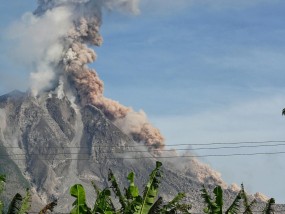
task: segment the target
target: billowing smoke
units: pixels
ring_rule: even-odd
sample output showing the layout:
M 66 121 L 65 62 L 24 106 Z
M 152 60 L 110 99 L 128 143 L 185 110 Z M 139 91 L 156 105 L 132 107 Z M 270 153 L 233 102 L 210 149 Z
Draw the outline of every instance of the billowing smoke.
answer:
M 86 65 L 96 60 L 96 52 L 87 46 L 100 46 L 103 41 L 99 31 L 102 23 L 102 9 L 123 11 L 136 14 L 139 13 L 138 5 L 140 0 L 38 0 L 38 9 L 32 14 L 27 14 L 25 22 L 15 26 L 14 35 L 24 35 L 24 38 L 20 38 L 21 50 L 30 52 L 25 60 L 33 66 L 35 71 L 31 75 L 31 86 L 32 92 L 35 96 L 44 91 L 48 91 L 57 87 L 62 78 L 66 79 L 69 85 L 75 94 L 79 103 L 83 106 L 87 104 L 92 104 L 98 108 L 112 121 L 127 134 L 131 136 L 138 142 L 142 142 L 155 148 L 159 149 L 164 147 L 163 138 L 158 129 L 154 128 L 149 122 L 146 116 L 143 112 L 134 112 L 132 108 L 126 107 L 115 101 L 104 97 L 104 86 L 97 73 Z M 17 34 L 17 30 L 24 32 L 24 34 Z M 35 44 L 25 43 L 30 40 Z
M 163 142 L 163 138 L 160 133 L 158 129 L 153 128 L 150 123 L 149 123 L 146 115 L 143 111 L 137 112 L 130 110 L 131 111 L 127 113 L 125 117 L 117 119 L 115 122 L 116 125 L 121 128 L 121 130 L 128 134 L 133 136 L 135 140 L 147 139 L 146 140 L 147 145 L 153 145 L 159 148 L 161 144 L 157 144 L 157 142 Z

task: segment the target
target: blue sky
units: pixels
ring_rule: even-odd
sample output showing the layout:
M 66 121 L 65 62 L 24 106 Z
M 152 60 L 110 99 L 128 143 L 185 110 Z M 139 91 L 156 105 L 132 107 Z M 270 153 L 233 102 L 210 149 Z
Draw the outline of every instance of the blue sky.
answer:
M 285 2 L 280 0 L 179 0 L 175 1 L 165 0 L 141 0 L 141 14 L 137 16 L 105 12 L 102 33 L 104 40 L 103 46 L 96 49 L 98 60 L 93 65 L 105 83 L 105 95 L 137 110 L 144 109 L 150 119 L 165 135 L 167 144 L 281 140 L 285 140 L 285 119 L 281 115 L 281 111 L 285 104 L 285 31 L 284 27 L 285 13 Z M 220 172 L 227 183 L 243 183 L 253 193 L 257 191 L 276 198 L 278 202 L 285 202 L 285 186 L 283 180 L 285 176 L 285 155 L 267 156 L 220 158 L 204 158 L 203 161 L 207 162 Z M 0 91 L 0 95 L 16 88 L 25 89 L 28 85 L 28 70 L 22 65 L 12 60 L 8 53 L 12 45 L 5 37 L 5 32 L 12 22 L 18 20 L 24 12 L 31 11 L 35 8 L 35 2 L 31 1 L 13 0 L 0 7 Z M 232 153 L 285 151 L 285 146 L 275 148 L 219 151 L 218 153 Z M 212 154 L 213 151 L 198 152 L 198 154 Z

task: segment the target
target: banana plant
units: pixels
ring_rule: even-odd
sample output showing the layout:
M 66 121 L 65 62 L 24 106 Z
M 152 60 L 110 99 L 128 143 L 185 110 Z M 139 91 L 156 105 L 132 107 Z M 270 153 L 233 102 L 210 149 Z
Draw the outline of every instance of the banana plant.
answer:
M 185 197 L 185 193 L 180 193 L 171 201 L 164 206 L 162 197 L 158 197 L 158 190 L 160 182 L 162 175 L 161 168 L 162 164 L 160 162 L 156 162 L 156 168 L 152 172 L 148 181 L 144 189 L 143 195 L 141 196 L 138 188 L 135 184 L 135 172 L 130 172 L 127 178 L 129 182 L 128 188 L 125 188 L 125 195 L 123 195 L 121 191 L 114 175 L 110 169 L 109 174 L 109 180 L 112 185 L 111 187 L 116 196 L 118 197 L 121 204 L 121 208 L 119 212 L 126 214 L 169 214 L 178 212 L 183 214 L 187 214 L 191 213 L 188 210 L 192 207 L 189 205 L 179 203 Z
M 87 206 L 86 201 L 85 191 L 82 185 L 78 184 L 71 187 L 70 192 L 71 195 L 76 198 L 73 204 L 73 208 L 70 214 L 117 214 L 121 213 L 126 214 L 171 214 L 176 213 L 189 214 L 190 205 L 180 204 L 180 202 L 185 196 L 186 194 L 180 193 L 170 202 L 164 205 L 163 204 L 163 200 L 160 196 L 157 200 L 158 194 L 158 190 L 160 182 L 162 175 L 161 169 L 162 163 L 156 161 L 156 168 L 152 171 L 150 175 L 149 180 L 146 185 L 142 196 L 140 195 L 139 190 L 135 183 L 135 172 L 130 172 L 127 178 L 129 182 L 129 186 L 125 190 L 124 194 L 123 194 L 113 173 L 110 169 L 109 171 L 108 180 L 111 184 L 110 188 L 108 187 L 101 191 L 95 184 L 94 182 L 92 183 L 95 190 L 97 194 L 97 196 L 93 210 Z M 119 210 L 116 209 L 112 201 L 110 189 L 113 190 L 114 194 L 119 200 L 121 206 Z
M 206 203 L 206 208 L 204 208 L 204 213 L 211 214 L 222 214 L 223 202 L 223 193 L 221 187 L 219 186 L 216 187 L 213 192 L 215 196 L 215 200 L 212 199 L 205 186 L 203 186 L 202 191 L 201 189 L 202 193 L 201 195 L 204 200 L 205 205 Z
M 223 212 L 223 192 L 221 187 L 219 186 L 216 187 L 213 192 L 215 196 L 215 199 L 212 199 L 210 195 L 207 191 L 205 187 L 206 186 L 203 186 L 202 193 L 202 197 L 204 200 L 205 205 L 206 203 L 206 208 L 204 209 L 204 213 L 211 214 L 222 214 Z M 233 202 L 232 203 L 226 211 L 225 214 L 237 214 L 239 213 L 240 203 L 239 203 L 242 198 L 241 196 L 242 194 L 242 189 L 237 195 Z
M 243 213 L 244 214 L 253 214 L 252 209 L 252 208 L 255 204 L 256 203 L 256 199 L 255 199 L 251 202 L 249 202 L 247 195 L 245 191 L 244 186 L 245 185 L 241 184 L 241 198 L 243 199 L 243 203 L 245 210 Z
M 94 214 L 100 213 L 105 214 L 111 214 L 116 213 L 116 210 L 114 205 L 111 199 L 111 190 L 110 192 L 109 188 L 105 188 L 105 189 L 101 191 L 96 185 L 93 181 L 92 184 L 97 194 L 97 196 L 94 207 L 91 213 Z
M 31 207 L 31 194 L 29 190 L 27 188 L 26 193 L 26 194 L 24 198 L 18 193 L 15 195 L 10 204 L 8 210 L 7 214 L 27 214 Z
M 155 203 L 155 200 L 158 194 L 158 190 L 160 182 L 160 180 L 162 176 L 161 169 L 162 163 L 160 162 L 156 162 L 156 167 L 152 172 L 150 175 L 150 177 L 148 182 L 146 185 L 144 190 L 142 199 L 141 204 L 138 208 L 140 208 L 133 214 L 145 214 L 149 213 L 149 211 L 154 203 Z
M 73 205 L 73 209 L 71 210 L 71 214 L 87 214 L 91 213 L 91 211 L 89 207 L 87 206 L 86 201 L 86 196 L 84 188 L 81 184 L 75 184 L 75 185 L 71 187 L 70 192 L 71 196 L 75 197 L 76 199 L 72 205 Z
M 170 214 L 180 212 L 178 213 L 186 214 L 190 214 L 189 210 L 191 209 L 191 205 L 187 204 L 181 204 L 180 201 L 182 201 L 185 197 L 186 195 L 183 193 L 178 193 L 178 195 L 171 201 L 162 207 L 162 209 L 157 209 L 157 211 L 152 213 L 156 214 Z M 155 204 L 152 209 L 156 207 Z M 149 212 L 151 213 L 153 212 Z
M 108 178 L 112 185 L 111 187 L 113 191 L 118 198 L 121 205 L 120 211 L 125 214 L 146 214 L 150 212 L 151 207 L 155 204 L 158 193 L 159 183 L 160 185 L 160 180 L 162 176 L 161 168 L 162 164 L 161 162 L 156 162 L 156 168 L 151 172 L 149 180 L 144 189 L 143 196 L 139 195 L 139 190 L 134 181 L 135 177 L 134 171 L 130 173 L 127 178 L 129 182 L 129 187 L 125 191 L 125 195 L 122 194 L 118 184 L 114 175 L 110 169 Z
M 233 202 L 230 206 L 225 213 L 226 214 L 237 214 L 239 213 L 240 205 L 240 200 L 242 199 L 241 196 L 241 191 L 240 191 L 235 198 Z
M 112 214 L 116 213 L 116 211 L 111 199 L 111 193 L 109 189 L 110 188 L 105 188 L 105 189 L 101 191 L 95 184 L 93 181 L 92 184 L 97 194 L 97 198 L 96 198 L 93 210 L 89 207 L 88 206 L 86 202 L 86 196 L 84 188 L 81 184 L 76 184 L 71 187 L 70 192 L 71 195 L 76 198 L 76 199 L 72 205 L 73 205 L 73 209 L 71 210 L 71 214 L 99 214 L 97 213 L 104 214 Z
M 15 195 L 9 206 L 7 214 L 27 214 L 31 207 L 31 194 L 28 188 L 26 191 L 26 194 L 24 198 L 18 193 Z M 4 189 L 4 185 L 6 181 L 6 179 L 5 175 L 0 175 L 0 193 L 2 193 Z M 0 214 L 1 214 L 5 213 L 3 211 L 4 205 L 2 201 L 0 201 Z
M 127 211 L 126 210 L 128 209 L 128 203 L 127 199 L 122 193 L 117 182 L 116 178 L 113 173 L 111 169 L 109 169 L 108 178 L 108 180 L 111 184 L 111 188 L 115 194 L 118 198 L 121 206 L 121 210 Z

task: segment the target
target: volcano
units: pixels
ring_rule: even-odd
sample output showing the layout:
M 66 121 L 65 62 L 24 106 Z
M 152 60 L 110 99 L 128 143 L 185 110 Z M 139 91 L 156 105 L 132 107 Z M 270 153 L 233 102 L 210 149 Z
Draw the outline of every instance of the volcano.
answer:
M 181 158 L 176 151 L 165 151 L 164 139 L 159 130 L 150 123 L 144 112 L 138 112 L 104 96 L 104 85 L 97 72 L 87 65 L 96 61 L 96 54 L 93 48 L 101 45 L 103 41 L 100 31 L 103 10 L 116 10 L 135 14 L 139 12 L 137 0 L 38 0 L 38 7 L 34 12 L 25 15 L 25 22 L 17 24 L 14 33 L 20 48 L 29 51 L 22 56 L 25 63 L 32 65 L 33 71 L 30 75 L 30 89 L 26 92 L 14 91 L 0 97 L 0 152 L 1 158 L 0 172 L 8 176 L 6 200 L 10 200 L 15 193 L 28 187 L 33 191 L 33 211 L 38 211 L 40 206 L 58 198 L 58 205 L 55 212 L 68 212 L 73 200 L 69 194 L 69 188 L 76 183 L 83 184 L 87 192 L 87 199 L 92 200 L 94 196 L 93 186 L 89 182 L 94 181 L 99 187 L 106 187 L 108 170 L 112 169 L 122 187 L 127 185 L 126 175 L 131 171 L 136 172 L 136 181 L 141 189 L 158 160 L 164 163 L 164 177 L 160 189 L 161 195 L 164 199 L 169 200 L 179 192 L 187 193 L 187 201 L 193 205 L 192 212 L 201 212 L 203 205 L 200 195 L 200 190 L 203 184 L 207 185 L 211 188 L 218 184 L 225 189 L 226 203 L 232 201 L 238 190 L 232 187 L 228 188 L 218 172 L 194 158 Z M 172 159 L 163 158 L 167 156 L 176 157 Z
M 7 191 L 7 199 L 11 199 L 15 193 L 26 188 L 31 188 L 33 195 L 33 209 L 37 210 L 41 206 L 54 199 L 59 199 L 57 212 L 67 212 L 73 200 L 69 194 L 69 188 L 76 183 L 84 184 L 89 199 L 95 198 L 91 180 L 101 187 L 108 186 L 107 176 L 109 168 L 113 170 L 121 186 L 127 186 L 126 176 L 131 171 L 136 172 L 136 182 L 140 188 L 147 182 L 149 174 L 154 167 L 157 160 L 162 161 L 165 167 L 160 192 L 165 199 L 170 199 L 179 192 L 187 192 L 187 201 L 193 205 L 193 210 L 201 211 L 203 206 L 200 195 L 200 189 L 205 183 L 210 188 L 219 185 L 224 187 L 226 201 L 232 201 L 237 192 L 232 188 L 228 188 L 221 178 L 219 174 L 208 166 L 195 159 L 176 158 L 171 160 L 161 158 L 169 154 L 162 151 L 158 154 L 154 151 L 147 148 L 144 144 L 140 144 L 124 133 L 97 108 L 92 105 L 79 106 L 67 95 L 63 95 L 56 90 L 37 97 L 32 96 L 28 93 L 15 91 L 0 97 L 0 108 L 1 124 L 0 128 L 1 162 L 1 173 L 8 174 Z M 171 155 L 175 155 L 174 151 Z

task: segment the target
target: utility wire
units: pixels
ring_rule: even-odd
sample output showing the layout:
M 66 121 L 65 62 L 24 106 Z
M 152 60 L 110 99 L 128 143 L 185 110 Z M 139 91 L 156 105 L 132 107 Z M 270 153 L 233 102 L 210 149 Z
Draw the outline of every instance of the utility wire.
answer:
M 206 150 L 211 150 L 230 149 L 250 148 L 275 147 L 282 146 L 285 146 L 285 142 L 281 144 L 263 145 L 251 145 L 235 146 L 215 147 L 211 147 L 191 148 L 181 148 L 175 149 L 175 151 L 191 151 Z M 27 156 L 54 155 L 76 155 L 74 154 L 83 155 L 87 155 L 91 153 L 89 152 L 82 152 L 78 153 L 70 152 L 71 153 L 65 152 L 59 152 L 55 153 L 30 153 L 24 154 L 26 153 L 18 154 L 11 154 L 17 156 L 23 156 L 27 155 Z M 149 153 L 149 151 L 145 150 L 132 150 L 130 151 L 126 150 L 123 150 L 119 151 L 103 151 L 99 153 L 103 154 L 130 153 L 138 153 L 136 152 L 143 153 Z M 169 152 L 174 151 L 173 149 L 161 149 L 163 150 L 158 150 L 164 152 Z M 11 156 L 11 155 L 7 154 L 3 155 L 0 155 L 0 157 Z
M 231 142 L 224 142 L 206 143 L 198 143 L 194 144 L 190 143 L 184 144 L 171 144 L 165 145 L 166 147 L 183 146 L 198 146 L 217 145 L 230 145 L 249 144 L 258 144 L 277 143 L 285 143 L 285 140 L 273 140 L 271 141 L 249 141 Z M 146 144 L 138 145 L 109 145 L 103 144 L 105 145 L 95 145 L 91 147 L 98 147 L 105 148 L 103 147 L 110 148 L 117 148 L 124 147 L 122 148 L 128 147 L 126 148 L 141 147 L 155 147 L 155 145 L 144 145 Z M 90 147 L 82 146 L 48 146 L 50 147 L 39 146 L 42 148 L 88 148 Z M 5 146 L 5 148 L 20 148 L 22 147 L 16 146 Z M 0 145 L 0 147 L 2 146 L 3 148 L 3 145 Z
M 145 157 L 147 156 L 135 157 L 106 157 L 105 160 L 107 159 L 127 160 L 146 159 L 165 159 L 184 158 L 192 158 L 211 157 L 224 157 L 243 156 L 248 156 L 267 155 L 274 155 L 285 154 L 285 151 L 280 151 L 282 152 L 270 152 L 250 153 L 243 153 L 223 154 L 217 154 L 197 155 L 186 155 L 178 156 L 180 155 L 174 156 L 153 156 Z M 91 160 L 88 158 L 66 158 L 62 159 L 52 159 L 52 161 L 59 160 Z M 19 160 L 27 160 L 24 158 L 11 158 L 11 159 L 16 161 Z M 41 158 L 41 160 L 51 160 L 51 158 Z

